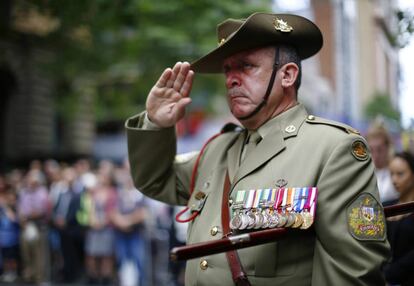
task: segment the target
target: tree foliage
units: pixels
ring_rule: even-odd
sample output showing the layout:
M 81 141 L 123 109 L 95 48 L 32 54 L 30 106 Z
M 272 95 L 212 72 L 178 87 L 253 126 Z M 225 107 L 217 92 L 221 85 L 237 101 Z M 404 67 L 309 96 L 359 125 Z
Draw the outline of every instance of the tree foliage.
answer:
M 57 84 L 62 110 L 70 106 L 69 102 L 76 99 L 75 95 L 82 96 L 82 88 L 75 88 L 75 83 L 86 82 L 95 89 L 97 114 L 100 119 L 121 119 L 132 112 L 136 112 L 138 106 L 143 104 L 149 90 L 164 69 L 179 60 L 192 61 L 217 45 L 215 32 L 217 23 L 229 17 L 237 18 L 245 17 L 255 11 L 269 10 L 271 0 L 242 1 L 238 0 L 169 0 L 97 0 L 89 1 L 75 0 L 71 1 L 51 0 L 43 1 L 27 0 L 17 2 L 15 10 L 35 10 L 53 20 L 56 25 L 55 29 L 42 37 L 42 42 L 54 55 L 54 61 L 46 68 Z M 192 96 L 220 93 L 223 89 L 216 76 L 197 77 Z
M 386 119 L 399 125 L 401 116 L 399 111 L 395 108 L 393 106 L 391 102 L 388 94 L 380 93 L 376 93 L 372 98 L 367 104 L 365 108 L 365 114 L 368 119 L 372 120 L 381 117 Z
M 397 13 L 398 23 L 398 33 L 396 39 L 396 44 L 401 48 L 403 48 L 408 45 L 414 32 L 414 10 L 399 10 L 395 13 Z

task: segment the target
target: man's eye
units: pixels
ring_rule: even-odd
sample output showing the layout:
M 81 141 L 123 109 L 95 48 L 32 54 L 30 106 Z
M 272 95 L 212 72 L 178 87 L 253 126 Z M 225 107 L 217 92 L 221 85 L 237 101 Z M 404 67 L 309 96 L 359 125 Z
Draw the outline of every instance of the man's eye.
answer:
M 253 64 L 247 62 L 242 64 L 243 68 L 243 69 L 248 70 L 249 70 L 255 67 Z

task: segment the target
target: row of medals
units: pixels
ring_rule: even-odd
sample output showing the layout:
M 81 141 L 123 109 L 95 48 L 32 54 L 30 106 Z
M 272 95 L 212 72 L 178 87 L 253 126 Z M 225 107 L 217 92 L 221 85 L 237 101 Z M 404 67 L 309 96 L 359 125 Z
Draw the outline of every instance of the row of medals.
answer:
M 274 228 L 287 227 L 305 229 L 309 228 L 313 222 L 313 215 L 307 210 L 298 213 L 291 211 L 285 211 L 279 212 L 271 208 L 262 210 L 260 209 L 254 209 L 241 211 L 237 211 L 232 218 L 230 222 L 230 228 L 233 230 L 258 229 Z

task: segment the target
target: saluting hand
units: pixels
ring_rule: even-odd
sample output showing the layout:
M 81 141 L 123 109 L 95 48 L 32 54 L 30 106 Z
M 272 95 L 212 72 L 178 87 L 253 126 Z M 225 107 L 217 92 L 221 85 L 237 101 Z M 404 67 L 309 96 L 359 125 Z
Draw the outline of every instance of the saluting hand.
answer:
M 194 72 L 190 68 L 190 64 L 187 62 L 182 63 L 178 61 L 173 68 L 167 68 L 153 87 L 148 95 L 146 103 L 146 109 L 148 114 L 148 118 L 154 123 L 161 127 L 170 127 L 176 124 L 185 115 L 185 107 L 191 102 L 191 98 L 188 97 L 190 93 L 194 76 Z

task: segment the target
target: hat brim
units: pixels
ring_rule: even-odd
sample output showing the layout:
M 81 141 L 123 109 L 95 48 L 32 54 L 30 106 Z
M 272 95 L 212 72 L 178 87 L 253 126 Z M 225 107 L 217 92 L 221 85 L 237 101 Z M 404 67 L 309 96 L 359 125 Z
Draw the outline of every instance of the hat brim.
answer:
M 230 56 L 240 52 L 260 47 L 275 45 L 289 45 L 294 47 L 302 60 L 310 57 L 317 53 L 321 48 L 323 44 L 323 38 L 320 30 L 314 23 L 304 17 L 288 14 L 279 14 L 255 13 L 250 16 L 236 31 L 225 40 L 225 42 L 215 49 L 192 63 L 191 68 L 195 71 L 201 73 L 219 73 L 223 70 L 222 66 L 225 59 Z M 274 25 L 275 19 L 280 19 L 288 23 L 294 29 L 289 32 L 283 32 L 276 29 Z

